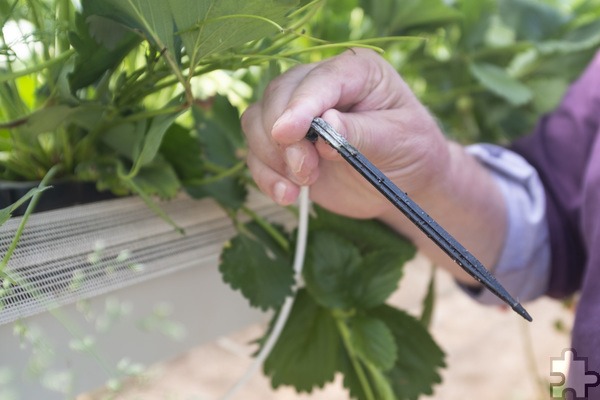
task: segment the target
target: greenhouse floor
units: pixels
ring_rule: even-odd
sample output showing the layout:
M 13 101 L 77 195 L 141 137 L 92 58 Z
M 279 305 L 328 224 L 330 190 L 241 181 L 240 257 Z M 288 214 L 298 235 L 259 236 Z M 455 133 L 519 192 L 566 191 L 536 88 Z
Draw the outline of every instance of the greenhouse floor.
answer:
M 460 400 L 465 399 L 508 400 L 535 400 L 548 398 L 547 382 L 559 382 L 558 378 L 550 376 L 550 359 L 561 355 L 563 349 L 569 346 L 569 335 L 554 328 L 557 322 L 568 328 L 572 325 L 573 313 L 561 304 L 546 298 L 527 304 L 526 308 L 534 319 L 534 323 L 528 324 L 514 313 L 503 309 L 480 306 L 464 295 L 446 273 L 437 272 L 437 304 L 432 323 L 432 331 L 438 342 L 447 354 L 447 367 L 443 372 L 443 383 L 435 387 L 435 393 L 422 399 Z M 140 382 L 132 382 L 113 399 L 124 400 L 218 400 L 243 374 L 250 363 L 255 347 L 247 344 L 261 335 L 265 324 L 255 324 L 230 335 L 192 349 L 176 358 L 152 367 L 148 378 Z M 259 374 L 234 398 L 242 400 L 336 400 L 349 399 L 339 379 L 330 385 L 309 395 L 300 395 L 289 389 L 272 390 L 267 379 Z M 418 257 L 408 265 L 399 289 L 389 301 L 417 315 L 428 282 L 429 270 L 426 260 Z M 77 400 L 100 400 L 107 397 L 108 392 L 101 390 L 93 393 L 79 396 Z

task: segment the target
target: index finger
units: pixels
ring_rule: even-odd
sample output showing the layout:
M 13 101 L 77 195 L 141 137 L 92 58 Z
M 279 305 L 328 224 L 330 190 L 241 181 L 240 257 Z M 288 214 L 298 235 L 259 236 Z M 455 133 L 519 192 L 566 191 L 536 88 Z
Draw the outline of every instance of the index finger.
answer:
M 351 109 L 362 102 L 375 90 L 382 80 L 384 73 L 381 67 L 382 63 L 374 62 L 374 52 L 370 50 L 358 49 L 348 51 L 338 56 L 325 61 L 317 65 L 306 74 L 293 91 L 288 103 L 283 112 L 274 124 L 271 133 L 272 137 L 279 143 L 285 145 L 290 145 L 304 138 L 314 117 L 320 116 L 326 111 L 333 108 L 343 111 Z

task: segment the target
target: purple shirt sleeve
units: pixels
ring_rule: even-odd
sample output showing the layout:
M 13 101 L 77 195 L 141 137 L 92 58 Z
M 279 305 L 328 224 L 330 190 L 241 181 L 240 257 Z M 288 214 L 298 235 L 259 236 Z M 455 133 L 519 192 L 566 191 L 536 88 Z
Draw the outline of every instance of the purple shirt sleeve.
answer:
M 544 185 L 546 193 L 546 211 L 552 252 L 551 263 L 551 274 L 547 295 L 560 298 L 570 295 L 580 288 L 586 262 L 586 252 L 581 224 L 581 208 L 585 174 L 590 162 L 590 151 L 595 140 L 599 122 L 600 110 L 600 57 L 597 56 L 580 79 L 571 86 L 557 110 L 542 119 L 532 134 L 517 141 L 512 145 L 512 150 L 520 154 L 537 170 Z
M 586 371 L 600 372 L 600 139 L 600 55 L 597 55 L 581 77 L 571 86 L 557 110 L 543 118 L 531 135 L 515 142 L 512 148 L 536 168 L 544 185 L 546 197 L 546 213 L 551 245 L 550 280 L 547 294 L 556 297 L 564 297 L 579 290 L 580 294 L 572 334 L 572 349 L 578 356 L 587 359 Z M 600 386 L 586 386 L 588 375 L 572 369 L 567 382 L 567 388 L 589 388 L 586 398 L 600 400 Z

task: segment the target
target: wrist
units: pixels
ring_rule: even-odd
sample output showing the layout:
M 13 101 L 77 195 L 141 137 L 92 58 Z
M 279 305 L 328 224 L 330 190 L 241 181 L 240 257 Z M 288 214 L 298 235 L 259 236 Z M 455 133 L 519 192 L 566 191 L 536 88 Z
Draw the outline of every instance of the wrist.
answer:
M 411 197 L 433 218 L 485 265 L 491 268 L 496 262 L 503 246 L 506 230 L 506 211 L 503 197 L 491 174 L 458 144 L 447 141 L 448 159 L 442 172 L 436 177 L 432 177 L 428 188 Z M 412 224 L 396 209 L 390 209 L 379 218 L 410 240 L 435 263 L 444 266 L 460 280 L 469 283 L 474 282 L 440 250 L 416 227 Z

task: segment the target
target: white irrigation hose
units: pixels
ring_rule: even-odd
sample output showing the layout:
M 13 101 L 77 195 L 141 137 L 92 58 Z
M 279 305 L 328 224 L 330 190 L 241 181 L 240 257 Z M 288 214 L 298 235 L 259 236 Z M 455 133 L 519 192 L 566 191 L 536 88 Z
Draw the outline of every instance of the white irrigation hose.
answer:
M 238 381 L 220 400 L 230 400 L 237 392 L 243 388 L 254 375 L 269 355 L 272 349 L 276 343 L 286 323 L 295 300 L 295 296 L 296 288 L 294 288 L 294 294 L 286 299 L 282 306 L 278 317 L 274 325 L 271 333 L 265 342 L 259 353 L 242 377 Z M 302 187 L 299 199 L 299 217 L 298 230 L 293 267 L 297 286 L 300 279 L 305 257 L 308 232 L 308 224 L 310 203 L 309 200 L 309 191 L 308 187 Z

